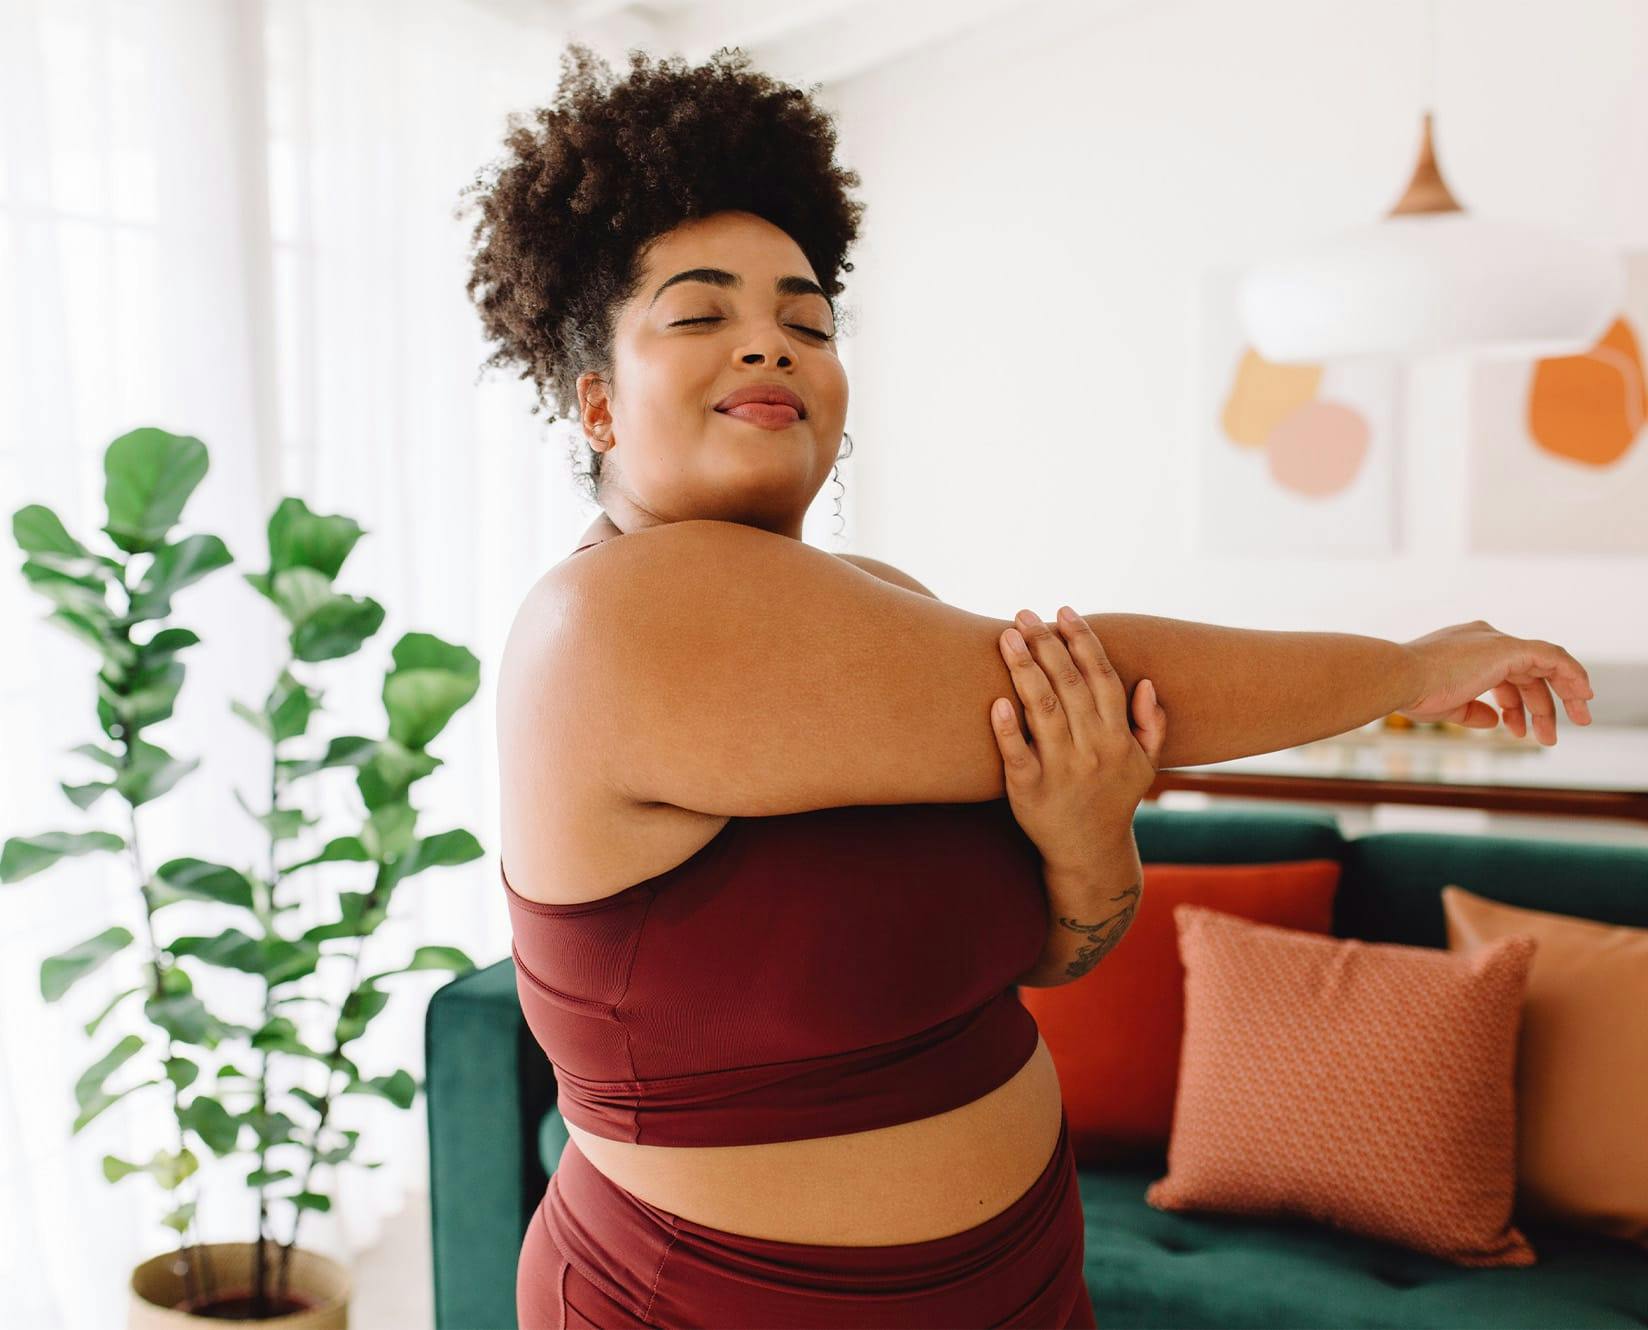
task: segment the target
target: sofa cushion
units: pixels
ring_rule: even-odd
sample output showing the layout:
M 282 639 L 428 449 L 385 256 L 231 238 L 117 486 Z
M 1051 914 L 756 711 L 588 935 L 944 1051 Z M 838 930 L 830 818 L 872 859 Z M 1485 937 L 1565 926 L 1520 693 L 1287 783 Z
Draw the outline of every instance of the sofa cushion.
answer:
M 1451 949 L 1468 953 L 1513 933 L 1533 935 L 1538 944 L 1529 978 L 1519 1042 L 1517 1081 L 1518 1150 L 1517 1215 L 1567 1222 L 1635 1242 L 1648 1251 L 1648 931 L 1508 905 L 1450 885 L 1442 891 Z
M 1184 1017 L 1184 980 L 1173 908 L 1182 903 L 1200 905 L 1261 922 L 1323 934 L 1331 933 L 1333 901 L 1342 868 L 1336 857 L 1277 863 L 1243 864 L 1146 863 L 1138 909 L 1124 938 L 1094 971 L 1079 982 L 1048 988 L 1021 988 L 1020 1002 L 1034 1017 L 1058 1071 L 1075 1156 L 1080 1166 L 1122 1162 L 1165 1149 L 1172 1126 Z
M 1648 847 L 1519 837 L 1423 832 L 1383 832 L 1350 838 L 1344 845 L 1345 872 L 1336 901 L 1335 934 L 1344 937 L 1444 948 L 1448 947 L 1440 890 L 1450 884 L 1511 904 L 1531 909 L 1559 909 L 1567 914 L 1648 929 Z
M 1506 1330 L 1604 1327 L 1637 1330 L 1648 1324 L 1648 1257 L 1629 1242 L 1535 1221 L 1525 1229 L 1540 1258 L 1532 1267 L 1472 1268 L 1300 1218 L 1157 1211 L 1143 1199 L 1160 1167 L 1140 1165 L 1078 1170 L 1085 1229 L 1085 1274 L 1097 1322 L 1105 1330 L 1176 1327 L 1186 1330 L 1318 1330 L 1324 1326 L 1465 1330 Z
M 1515 1056 L 1526 979 L 1536 944 L 1530 936 L 1510 936 L 1466 957 L 1433 948 L 1370 944 L 1259 924 L 1199 906 L 1175 907 L 1186 978 L 1186 1024 L 1168 1174 L 1150 1187 L 1145 1200 L 1166 1210 L 1209 1209 L 1255 1216 L 1298 1215 L 1469 1265 L 1532 1265 L 1536 1254 L 1511 1220 L 1515 1189 Z

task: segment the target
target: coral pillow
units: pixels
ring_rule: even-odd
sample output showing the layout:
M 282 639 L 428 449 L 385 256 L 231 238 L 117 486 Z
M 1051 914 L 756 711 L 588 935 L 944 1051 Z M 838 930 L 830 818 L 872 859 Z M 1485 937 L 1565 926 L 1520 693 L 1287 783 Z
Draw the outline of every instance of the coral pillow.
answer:
M 1529 1220 L 1552 1219 L 1633 1242 L 1648 1249 L 1648 931 L 1505 905 L 1449 884 L 1441 890 L 1450 948 L 1467 953 L 1514 933 L 1534 935 L 1538 943 L 1525 997 L 1518 1060 L 1518 1216 Z
M 1534 1249 L 1511 1221 L 1516 1187 L 1515 1062 L 1523 998 L 1536 940 L 1512 934 L 1467 955 L 1438 948 L 1331 938 L 1251 922 L 1204 908 L 1181 905 L 1175 911 L 1186 974 L 1186 1025 L 1167 1175 L 1147 1188 L 1146 1203 L 1168 1211 L 1204 1210 L 1303 1218 L 1470 1266 L 1534 1265 Z
M 1020 1001 L 1035 1019 L 1058 1071 L 1077 1164 L 1086 1167 L 1145 1162 L 1158 1165 L 1172 1128 L 1184 1017 L 1184 978 L 1172 908 L 1181 903 L 1198 904 L 1262 922 L 1329 935 L 1342 866 L 1331 858 L 1251 864 L 1146 864 L 1137 911 L 1121 942 L 1092 972 L 1079 981 L 1051 988 L 1021 988 Z

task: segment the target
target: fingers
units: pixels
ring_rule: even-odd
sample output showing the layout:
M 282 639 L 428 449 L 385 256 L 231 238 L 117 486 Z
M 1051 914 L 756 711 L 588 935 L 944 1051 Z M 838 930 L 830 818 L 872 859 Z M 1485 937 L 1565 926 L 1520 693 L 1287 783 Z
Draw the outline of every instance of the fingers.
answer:
M 1549 674 L 1551 685 L 1563 699 L 1570 718 L 1577 724 L 1591 724 L 1591 718 L 1587 702 L 1595 696 L 1587 672 L 1577 659 L 1564 649 L 1552 643 L 1541 641 L 1536 644 L 1547 657 L 1549 669 L 1540 671 Z
M 1153 768 L 1160 769 L 1160 756 L 1166 740 L 1166 713 L 1159 703 L 1150 680 L 1141 680 L 1135 688 L 1133 696 L 1134 729 L 1140 746 L 1148 758 Z
M 991 727 L 1002 756 L 1005 777 L 1011 783 L 1033 780 L 1039 776 L 1040 766 L 1035 754 L 1025 741 L 1010 703 L 1004 698 L 996 700 L 991 709 Z
M 1090 624 L 1068 606 L 1061 606 L 1058 615 L 1060 629 L 1070 653 L 1080 667 L 1093 694 L 1098 713 L 1109 724 L 1120 724 L 1127 715 L 1126 690 Z
M 1530 682 L 1517 685 L 1527 711 L 1530 716 L 1534 735 L 1537 741 L 1546 746 L 1554 745 L 1556 741 L 1556 718 L 1555 705 L 1549 687 L 1544 679 L 1536 678 Z
M 1523 737 L 1527 730 L 1527 720 L 1521 692 L 1516 686 L 1507 682 L 1495 685 L 1492 690 L 1495 702 L 1499 708 L 1507 728 L 1514 737 Z M 1498 717 L 1494 717 L 1492 721 L 1484 727 L 1489 728 L 1498 723 Z
M 1096 754 L 1105 728 L 1089 686 L 1058 635 L 1029 610 L 1022 610 L 1015 620 L 1018 627 L 1002 633 L 1002 649 L 1011 675 L 1023 701 L 1034 741 L 1044 751 L 1075 746 Z M 1021 650 L 1014 643 L 1015 633 L 1025 645 Z

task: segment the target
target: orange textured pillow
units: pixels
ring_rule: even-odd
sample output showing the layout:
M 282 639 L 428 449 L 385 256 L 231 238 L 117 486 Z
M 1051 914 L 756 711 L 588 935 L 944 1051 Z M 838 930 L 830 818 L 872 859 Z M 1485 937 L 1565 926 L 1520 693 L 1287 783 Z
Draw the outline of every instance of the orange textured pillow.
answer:
M 1531 934 L 1538 942 L 1525 996 L 1518 1060 L 1518 1216 L 1530 1220 L 1553 1219 L 1648 1247 L 1648 931 L 1506 905 L 1449 884 L 1441 890 L 1450 948 L 1467 954 L 1511 934 Z
M 1522 1266 L 1536 1263 L 1535 1249 L 1511 1222 L 1516 1182 L 1515 1057 L 1525 985 L 1537 942 L 1530 935 L 1510 935 L 1466 956 L 1438 948 L 1331 938 L 1255 923 L 1199 907 L 1175 909 L 1186 976 L 1186 1025 L 1167 1175 L 1151 1184 L 1144 1199 L 1155 1208 L 1306 1218 L 1469 1266 Z
M 1036 1020 L 1059 1074 L 1077 1165 L 1095 1167 L 1149 1159 L 1159 1162 L 1172 1128 L 1184 1018 L 1184 977 L 1172 908 L 1182 903 L 1202 905 L 1261 922 L 1329 935 L 1342 866 L 1331 858 L 1252 864 L 1146 864 L 1137 912 L 1123 939 L 1087 977 L 1055 988 L 1020 988 L 1020 1001 Z

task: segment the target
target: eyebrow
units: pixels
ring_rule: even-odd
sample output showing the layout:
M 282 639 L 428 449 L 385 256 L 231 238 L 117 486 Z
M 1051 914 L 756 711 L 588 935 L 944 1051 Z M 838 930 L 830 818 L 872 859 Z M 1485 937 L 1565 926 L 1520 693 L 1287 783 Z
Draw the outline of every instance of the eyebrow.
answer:
M 725 288 L 741 288 L 744 280 L 738 275 L 724 269 L 701 267 L 679 272 L 662 283 L 655 292 L 649 308 L 667 288 L 677 283 L 687 281 L 698 281 Z M 777 277 L 775 284 L 776 293 L 780 295 L 793 295 L 816 294 L 828 300 L 828 296 L 817 283 L 806 277 L 795 275 Z

